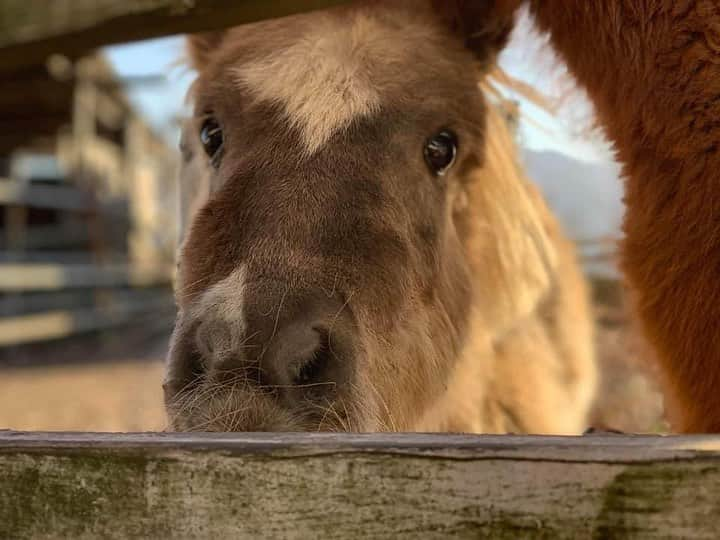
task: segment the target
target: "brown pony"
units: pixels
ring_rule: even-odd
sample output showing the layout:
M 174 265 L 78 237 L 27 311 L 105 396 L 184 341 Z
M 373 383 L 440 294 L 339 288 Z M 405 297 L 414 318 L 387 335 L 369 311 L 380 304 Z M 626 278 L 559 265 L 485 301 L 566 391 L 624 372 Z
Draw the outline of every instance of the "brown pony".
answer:
M 616 147 L 618 157 L 625 167 L 627 212 L 624 225 L 623 268 L 637 295 L 637 307 L 647 333 L 659 352 L 677 429 L 687 432 L 720 432 L 720 332 L 714 327 L 720 320 L 720 219 L 713 214 L 716 206 L 720 208 L 720 188 L 715 184 L 720 176 L 720 4 L 715 0 L 530 0 L 530 8 L 539 26 L 549 33 L 552 43 L 593 99 L 600 120 Z M 500 21 L 521 4 L 521 0 L 498 0 L 491 3 Z M 472 5 L 486 2 L 451 2 L 456 10 L 469 12 Z
M 184 132 L 183 213 L 189 225 L 180 255 L 177 294 L 179 313 L 168 362 L 166 400 L 172 427 L 183 430 L 396 430 L 563 433 L 583 431 L 596 380 L 587 294 L 571 248 L 539 195 L 518 170 L 511 137 L 497 111 L 489 107 L 477 82 L 488 72 L 512 25 L 512 10 L 504 18 L 478 7 L 469 18 L 441 3 L 396 0 L 362 3 L 191 38 L 190 54 L 199 76 L 192 91 L 196 116 Z

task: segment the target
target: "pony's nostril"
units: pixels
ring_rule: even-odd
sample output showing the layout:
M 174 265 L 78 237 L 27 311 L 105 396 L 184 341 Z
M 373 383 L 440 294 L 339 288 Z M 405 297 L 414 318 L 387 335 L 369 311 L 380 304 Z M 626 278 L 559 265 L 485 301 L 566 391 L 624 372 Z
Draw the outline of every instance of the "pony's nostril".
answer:
M 314 328 L 313 331 L 316 332 L 318 340 L 315 348 L 309 356 L 301 361 L 297 369 L 297 373 L 294 379 L 293 384 L 305 386 L 316 384 L 328 383 L 329 369 L 332 352 L 330 347 L 329 334 L 327 330 L 320 328 Z
M 201 382 L 205 372 L 201 356 L 192 345 L 188 345 L 186 341 L 182 341 L 173 345 L 171 349 L 169 363 L 165 379 L 162 385 L 165 402 L 169 406 L 174 404 L 178 399 L 182 399 L 199 386 Z

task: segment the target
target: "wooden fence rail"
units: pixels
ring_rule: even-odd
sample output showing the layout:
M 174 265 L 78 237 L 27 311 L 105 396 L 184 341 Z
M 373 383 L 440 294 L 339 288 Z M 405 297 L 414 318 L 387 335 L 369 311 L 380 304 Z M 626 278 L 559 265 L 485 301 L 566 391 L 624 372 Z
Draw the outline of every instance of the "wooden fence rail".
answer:
M 589 437 L 579 438 L 418 435 L 243 434 L 141 434 L 115 435 L 0 432 L 0 538 L 343 538 L 531 538 L 717 538 L 720 509 L 720 437 Z
M 12 346 L 70 337 L 78 334 L 110 329 L 127 325 L 132 322 L 137 322 L 143 318 L 156 320 L 162 317 L 167 317 L 174 313 L 174 305 L 169 294 L 166 292 L 138 299 L 113 300 L 107 307 L 99 306 L 69 309 L 45 310 L 41 312 L 17 316 L 0 317 L 0 347 Z
M 342 3 L 338 0 L 85 0 L 2 0 L 0 4 L 0 71 L 42 61 L 52 53 L 79 54 L 102 45 L 179 33 L 209 30 L 327 7 Z
M 122 285 L 139 287 L 163 284 L 169 284 L 172 276 L 172 267 L 164 266 L 145 266 L 126 264 L 93 265 L 89 264 L 51 264 L 33 263 L 29 264 L 13 263 L 0 263 L 0 292 L 21 291 L 49 291 L 73 288 L 110 287 Z
M 71 186 L 47 186 L 27 184 L 17 181 L 6 179 L 0 179 L 0 205 L 19 205 L 59 210 L 78 211 L 90 211 L 97 208 L 88 195 Z
M 170 288 L 172 268 L 157 266 L 144 267 L 127 264 L 95 265 L 89 264 L 24 264 L 0 263 L 0 348 L 61 338 L 123 326 L 136 322 L 143 316 L 167 316 L 175 310 Z M 92 295 L 91 306 L 86 303 L 88 294 Z M 28 296 L 20 293 L 34 293 Z

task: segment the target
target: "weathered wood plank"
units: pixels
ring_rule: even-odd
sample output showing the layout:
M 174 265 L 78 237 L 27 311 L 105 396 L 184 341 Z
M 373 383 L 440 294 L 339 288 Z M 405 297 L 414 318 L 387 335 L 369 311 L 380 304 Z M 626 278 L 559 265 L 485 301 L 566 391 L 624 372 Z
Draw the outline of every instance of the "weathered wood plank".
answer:
M 0 438 L 0 538 L 439 538 L 451 535 L 468 538 L 717 538 L 716 518 L 720 513 L 720 437 L 591 437 L 579 438 L 416 435 L 158 434 L 120 435 L 68 434 L 33 434 L 6 432 Z
M 85 0 L 2 0 L 0 4 L 0 69 L 10 69 L 36 62 L 41 62 L 52 53 L 78 54 L 102 45 L 179 33 L 209 30 L 327 7 L 342 3 L 338 0 Z

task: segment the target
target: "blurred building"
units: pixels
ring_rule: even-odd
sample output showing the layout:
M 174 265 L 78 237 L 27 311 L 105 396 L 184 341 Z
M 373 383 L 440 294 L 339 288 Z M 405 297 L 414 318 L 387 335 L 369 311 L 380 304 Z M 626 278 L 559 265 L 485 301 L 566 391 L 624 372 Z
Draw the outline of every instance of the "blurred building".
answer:
M 0 200 L 0 347 L 58 338 L 138 321 L 140 316 L 171 307 L 170 285 L 177 232 L 176 221 L 176 155 L 136 112 L 126 98 L 124 85 L 99 53 L 75 59 L 54 56 L 44 65 L 35 65 L 0 74 Z

